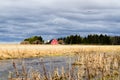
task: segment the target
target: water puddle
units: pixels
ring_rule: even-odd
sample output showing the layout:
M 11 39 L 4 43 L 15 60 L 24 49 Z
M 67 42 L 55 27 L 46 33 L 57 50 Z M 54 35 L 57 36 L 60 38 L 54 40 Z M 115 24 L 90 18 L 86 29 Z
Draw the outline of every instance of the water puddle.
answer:
M 28 72 L 31 68 L 42 72 L 42 68 L 43 68 L 41 65 L 41 63 L 44 63 L 45 66 L 47 71 L 50 72 L 54 70 L 56 68 L 61 69 L 63 66 L 66 70 L 69 66 L 69 65 L 73 63 L 74 61 L 74 57 L 62 56 L 58 56 L 60 57 L 51 57 L 37 58 L 28 58 L 23 60 L 19 59 L 14 59 L 15 64 L 16 62 L 16 66 L 20 72 L 21 68 L 21 66 L 24 61 L 24 64 L 26 68 L 26 69 Z M 9 72 L 9 71 L 14 72 L 13 64 L 13 60 L 1 60 L 0 63 L 0 80 L 7 80 Z

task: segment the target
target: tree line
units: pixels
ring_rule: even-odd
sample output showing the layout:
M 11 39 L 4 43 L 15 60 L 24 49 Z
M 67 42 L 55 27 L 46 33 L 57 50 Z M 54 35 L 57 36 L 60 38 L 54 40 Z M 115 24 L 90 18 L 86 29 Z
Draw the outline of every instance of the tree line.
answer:
M 57 39 L 60 45 L 61 44 L 89 44 L 93 45 L 91 44 L 100 45 L 120 45 L 120 36 L 111 36 L 100 34 L 101 35 L 95 34 L 91 34 L 85 37 L 81 37 L 80 35 L 70 35 L 65 37 L 57 38 Z M 24 42 L 26 42 L 30 44 L 44 44 L 42 43 L 46 44 L 43 42 L 45 42 L 41 36 L 35 36 L 28 38 L 24 39 L 23 43 Z M 51 39 L 50 41 L 52 41 Z M 48 43 L 50 43 L 49 41 Z
M 120 36 L 111 36 L 100 34 L 101 35 L 95 34 L 91 34 L 85 37 L 81 37 L 80 35 L 71 35 L 66 37 L 60 38 L 58 38 L 58 40 L 62 40 L 66 43 L 64 44 L 90 44 L 103 45 L 120 45 Z
M 34 37 L 27 38 L 22 41 L 21 44 L 43 44 L 44 42 L 43 38 L 40 36 L 32 36 Z

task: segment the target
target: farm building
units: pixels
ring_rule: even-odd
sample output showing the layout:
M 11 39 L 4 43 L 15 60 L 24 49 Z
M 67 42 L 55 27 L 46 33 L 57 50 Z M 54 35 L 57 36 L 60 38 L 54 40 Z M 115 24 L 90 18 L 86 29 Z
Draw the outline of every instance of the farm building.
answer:
M 34 40 L 32 44 L 41 44 L 43 43 L 39 40 L 35 40 L 35 42 Z
M 55 39 L 54 38 L 51 42 L 51 45 L 57 45 L 58 43 L 59 42 Z
M 30 42 L 28 41 L 23 41 L 19 44 L 30 44 Z

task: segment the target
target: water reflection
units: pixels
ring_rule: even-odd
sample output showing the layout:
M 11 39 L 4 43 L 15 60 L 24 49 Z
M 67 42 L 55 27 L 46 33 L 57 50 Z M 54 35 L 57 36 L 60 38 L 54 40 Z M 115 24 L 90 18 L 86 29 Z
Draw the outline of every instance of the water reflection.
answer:
M 63 66 L 65 70 L 69 70 L 67 69 L 71 67 L 70 65 L 74 62 L 74 57 L 62 56 L 58 56 L 60 57 L 47 57 L 41 58 L 43 57 L 39 58 L 34 58 L 20 59 L 14 59 L 15 64 L 16 62 L 16 66 L 19 72 L 20 71 L 22 70 L 21 64 L 22 65 L 23 62 L 25 66 L 27 71 L 28 71 L 29 73 L 30 69 L 34 69 L 39 71 L 42 72 L 43 68 L 42 64 L 44 64 L 46 68 L 47 72 L 51 72 L 56 68 L 60 69 L 61 70 Z M 9 71 L 14 72 L 14 69 L 12 64 L 13 60 L 4 60 L 0 61 L 0 80 L 7 80 L 9 72 Z M 41 61 L 42 60 L 44 61 Z

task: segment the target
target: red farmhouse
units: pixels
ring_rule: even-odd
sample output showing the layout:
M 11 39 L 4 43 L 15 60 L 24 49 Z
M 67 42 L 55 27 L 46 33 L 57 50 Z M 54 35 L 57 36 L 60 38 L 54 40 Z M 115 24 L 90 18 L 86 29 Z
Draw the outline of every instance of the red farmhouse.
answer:
M 51 42 L 51 45 L 57 45 L 58 43 L 59 42 L 55 39 L 54 38 Z

